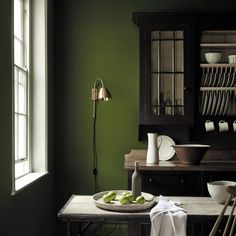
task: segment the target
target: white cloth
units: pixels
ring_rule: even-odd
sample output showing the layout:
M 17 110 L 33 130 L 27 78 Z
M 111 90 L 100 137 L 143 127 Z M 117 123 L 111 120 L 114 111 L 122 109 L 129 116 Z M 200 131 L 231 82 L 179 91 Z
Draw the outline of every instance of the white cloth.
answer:
M 150 236 L 186 236 L 187 217 L 187 213 L 183 211 L 183 209 L 178 206 L 172 201 L 171 201 L 166 197 L 164 197 L 160 195 L 159 200 L 157 205 L 151 209 L 150 213 L 151 225 L 151 229 Z

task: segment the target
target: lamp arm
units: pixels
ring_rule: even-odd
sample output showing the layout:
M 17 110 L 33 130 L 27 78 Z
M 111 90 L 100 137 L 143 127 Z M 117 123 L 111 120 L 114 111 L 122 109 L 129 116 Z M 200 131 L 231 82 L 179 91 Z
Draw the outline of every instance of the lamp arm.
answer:
M 96 101 L 94 101 L 94 106 L 93 123 L 93 167 L 92 171 L 94 178 L 94 192 L 97 193 L 98 191 L 97 173 L 97 155 L 96 138 Z
M 94 85 L 92 89 L 92 96 L 91 96 L 93 101 L 98 99 L 98 92 L 97 83 L 100 82 L 102 87 L 103 88 L 104 88 L 104 84 L 101 78 L 97 78 L 94 83 Z M 93 110 L 95 111 L 93 112 L 95 115 L 96 112 L 94 108 Z
M 93 119 L 97 118 L 96 117 L 96 109 L 97 101 L 95 100 L 93 100 Z
M 100 81 L 100 82 L 103 88 L 104 86 L 104 84 L 102 79 L 101 78 L 97 78 L 94 83 L 94 87 L 92 88 L 96 89 L 97 82 Z

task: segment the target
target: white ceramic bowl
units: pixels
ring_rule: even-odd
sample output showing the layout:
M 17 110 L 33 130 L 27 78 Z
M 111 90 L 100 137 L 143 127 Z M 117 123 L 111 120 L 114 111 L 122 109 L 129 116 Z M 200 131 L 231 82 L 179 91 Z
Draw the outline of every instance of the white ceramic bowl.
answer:
M 232 181 L 214 181 L 207 183 L 207 185 L 208 191 L 210 195 L 213 199 L 214 200 L 218 203 L 225 203 L 227 199 L 229 194 L 226 189 L 228 187 L 226 186 L 231 186 L 236 185 L 236 182 Z
M 220 62 L 220 61 L 222 57 L 222 52 L 207 52 L 203 55 L 205 55 L 205 58 L 208 63 L 212 64 Z
M 229 55 L 228 58 L 229 64 L 236 64 L 236 55 Z

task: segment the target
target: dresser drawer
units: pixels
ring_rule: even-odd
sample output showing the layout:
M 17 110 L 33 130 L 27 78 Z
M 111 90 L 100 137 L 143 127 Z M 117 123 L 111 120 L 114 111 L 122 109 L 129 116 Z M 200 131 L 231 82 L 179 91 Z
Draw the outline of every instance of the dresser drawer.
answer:
M 147 173 L 143 172 L 142 175 L 142 187 L 143 191 L 146 191 L 156 195 L 179 195 L 192 196 L 190 195 L 196 196 L 201 195 L 201 179 L 199 173 L 191 172 L 177 172 L 171 173 L 171 172 Z

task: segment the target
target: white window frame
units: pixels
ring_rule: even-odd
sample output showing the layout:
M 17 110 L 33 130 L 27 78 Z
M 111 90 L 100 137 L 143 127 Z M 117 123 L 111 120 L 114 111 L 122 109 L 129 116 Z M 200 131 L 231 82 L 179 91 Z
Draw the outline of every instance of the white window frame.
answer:
M 13 5 L 12 14 L 13 21 L 12 28 L 12 49 L 13 81 L 13 135 L 12 142 L 13 140 L 12 171 L 12 193 L 13 195 L 39 178 L 48 173 L 47 158 L 47 0 L 21 0 L 28 3 L 23 5 L 26 6 L 26 19 L 23 23 L 27 26 L 28 30 L 24 30 L 25 36 L 29 31 L 29 38 L 28 36 L 23 39 L 25 43 L 24 48 L 25 52 L 23 58 L 25 62 L 21 65 L 15 65 L 14 55 L 14 0 L 12 0 L 12 7 Z M 26 113 L 27 119 L 27 127 L 25 132 L 27 141 L 26 150 L 27 155 L 24 158 L 16 160 L 15 155 L 16 139 L 17 141 L 15 122 L 15 104 L 17 100 L 15 86 L 15 78 L 16 74 L 14 70 L 18 70 L 26 74 L 27 80 L 27 109 Z M 25 166 L 25 172 L 20 176 L 16 176 L 16 168 L 20 165 Z M 31 45 L 28 48 L 27 45 Z
M 15 145 L 14 143 L 15 161 L 15 179 L 20 178 L 30 172 L 30 151 L 29 146 L 30 139 L 29 132 L 30 120 L 29 113 L 30 115 L 29 102 L 30 98 L 29 97 L 30 86 L 29 79 L 30 79 L 29 72 L 30 65 L 29 62 L 30 42 L 29 38 L 30 28 L 30 0 L 17 0 L 20 14 L 18 19 L 14 19 L 14 45 L 14 97 L 14 137 Z M 18 36 L 15 35 L 15 23 L 19 20 L 21 27 L 17 30 Z M 21 116 L 21 119 L 25 118 L 25 127 L 21 128 L 22 127 L 19 123 Z M 15 52 L 15 46 L 17 43 L 21 46 L 19 51 Z M 22 133 L 22 130 L 25 132 L 25 138 L 20 138 L 18 133 Z M 22 99 L 24 104 L 24 109 L 20 108 L 20 104 L 22 104 Z M 22 92 L 20 93 L 23 89 L 24 96 L 22 96 Z M 15 17 L 15 6 L 13 12 Z M 22 151 L 25 153 L 22 156 Z M 19 53 L 17 58 L 17 52 Z M 20 128 L 21 132 L 18 132 Z M 14 5 L 16 1 L 14 0 Z

